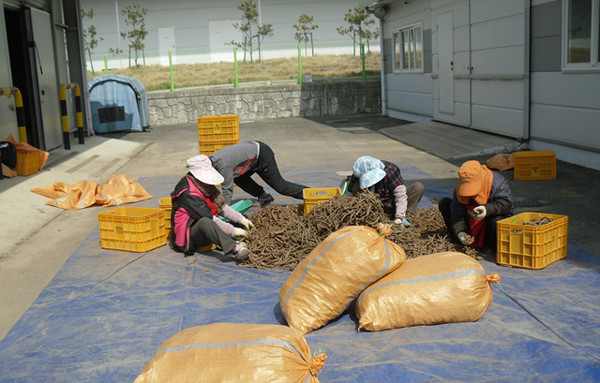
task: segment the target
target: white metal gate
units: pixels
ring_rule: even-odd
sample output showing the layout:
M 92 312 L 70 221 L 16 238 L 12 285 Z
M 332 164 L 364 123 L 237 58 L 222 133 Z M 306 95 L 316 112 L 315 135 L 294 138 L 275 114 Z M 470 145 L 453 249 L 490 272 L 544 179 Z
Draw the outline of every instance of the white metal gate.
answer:
M 527 137 L 529 101 L 529 78 L 528 74 L 529 62 L 529 0 L 517 0 L 509 2 L 501 2 L 490 0 L 472 0 L 452 1 L 432 0 L 434 79 L 434 119 L 458 125 L 517 138 Z

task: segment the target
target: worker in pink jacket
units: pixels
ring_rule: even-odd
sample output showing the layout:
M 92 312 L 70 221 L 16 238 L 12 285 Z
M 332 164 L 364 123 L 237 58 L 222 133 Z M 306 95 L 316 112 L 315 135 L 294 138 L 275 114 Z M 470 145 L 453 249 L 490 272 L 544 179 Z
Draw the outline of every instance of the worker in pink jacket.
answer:
M 244 216 L 227 205 L 217 185 L 223 183 L 223 178 L 212 166 L 210 159 L 204 155 L 198 155 L 187 160 L 188 173 L 180 180 L 171 194 L 172 202 L 172 225 L 171 244 L 174 250 L 182 252 L 187 256 L 195 253 L 197 248 L 213 243 L 220 247 L 224 253 L 235 259 L 242 261 L 249 259 L 250 253 L 243 242 L 236 241 L 235 237 L 246 237 L 246 230 L 253 227 L 252 222 Z M 220 219 L 221 215 L 242 227 L 235 226 Z

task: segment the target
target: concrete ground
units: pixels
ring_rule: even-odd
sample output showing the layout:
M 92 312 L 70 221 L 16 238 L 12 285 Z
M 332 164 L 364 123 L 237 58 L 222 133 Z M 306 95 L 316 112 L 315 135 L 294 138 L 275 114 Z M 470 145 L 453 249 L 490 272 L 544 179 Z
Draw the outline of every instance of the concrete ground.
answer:
M 4 337 L 98 222 L 96 215 L 104 209 L 96 206 L 80 210 L 64 210 L 46 205 L 46 198 L 31 192 L 32 188 L 45 186 L 58 182 L 73 183 L 87 179 L 101 184 L 112 174 L 123 174 L 131 179 L 164 175 L 185 174 L 185 160 L 198 153 L 198 132 L 195 124 L 158 127 L 143 133 L 115 133 L 87 138 L 83 146 L 72 140 L 72 150 L 56 149 L 51 151 L 48 163 L 43 171 L 30 176 L 0 180 L 0 188 L 3 223 L 0 228 L 0 340 Z M 457 168 L 466 160 L 475 159 L 483 163 L 494 154 L 520 150 L 524 145 L 510 139 L 440 123 L 428 122 L 413 124 L 379 115 L 360 115 L 347 117 L 291 118 L 260 121 L 240 121 L 240 140 L 255 139 L 268 143 L 274 150 L 279 167 L 312 166 L 324 164 L 341 164 L 341 170 L 349 170 L 357 157 L 367 154 L 393 162 L 405 162 L 450 185 L 457 185 Z M 568 242 L 600 256 L 600 242 L 596 239 L 598 203 L 600 199 L 600 172 L 557 161 L 557 180 L 514 181 L 512 171 L 504 172 L 518 204 L 516 213 L 528 211 L 568 215 L 569 219 Z

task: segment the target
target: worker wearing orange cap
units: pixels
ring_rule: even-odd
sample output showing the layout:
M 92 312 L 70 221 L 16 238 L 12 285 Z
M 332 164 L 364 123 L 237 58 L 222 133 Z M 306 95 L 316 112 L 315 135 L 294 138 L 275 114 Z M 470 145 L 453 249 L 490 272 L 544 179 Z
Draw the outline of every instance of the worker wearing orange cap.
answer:
M 496 249 L 496 222 L 513 214 L 513 203 L 512 194 L 507 181 L 500 173 L 491 170 L 477 161 L 472 160 L 464 163 L 460 168 L 458 172 L 460 183 L 454 190 L 453 199 L 443 198 L 439 203 L 439 208 L 451 237 L 457 239 L 464 245 L 468 245 L 477 249 L 487 248 Z

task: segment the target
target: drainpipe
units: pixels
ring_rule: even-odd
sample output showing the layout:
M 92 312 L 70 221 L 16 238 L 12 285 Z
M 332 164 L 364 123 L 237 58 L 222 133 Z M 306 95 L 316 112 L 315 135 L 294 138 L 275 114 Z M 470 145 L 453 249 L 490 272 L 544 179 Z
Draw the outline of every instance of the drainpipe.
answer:
M 387 95 L 385 73 L 385 65 L 384 34 L 384 18 L 387 12 L 387 10 L 385 6 L 377 3 L 381 3 L 381 0 L 379 0 L 374 3 L 365 7 L 367 13 L 373 15 L 379 19 L 380 41 L 380 55 L 381 59 L 380 64 L 381 92 L 381 116 L 388 116 L 387 107 Z
M 384 35 L 383 31 L 384 23 L 383 17 L 379 19 L 380 39 L 380 50 L 381 62 L 380 66 L 381 90 L 381 116 L 387 116 L 387 92 L 386 88 L 385 67 L 385 62 L 384 57 L 385 53 L 384 48 Z

